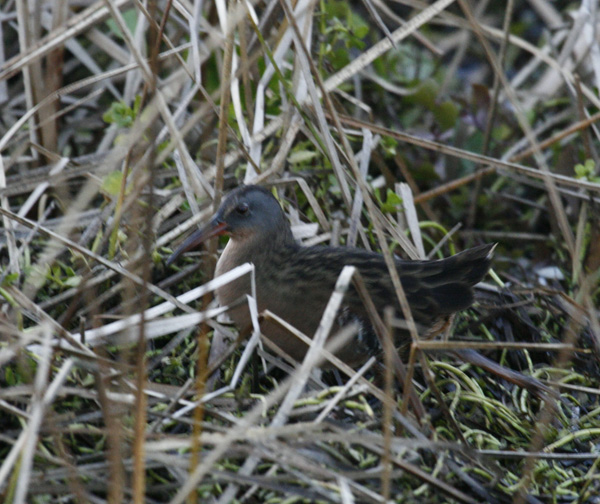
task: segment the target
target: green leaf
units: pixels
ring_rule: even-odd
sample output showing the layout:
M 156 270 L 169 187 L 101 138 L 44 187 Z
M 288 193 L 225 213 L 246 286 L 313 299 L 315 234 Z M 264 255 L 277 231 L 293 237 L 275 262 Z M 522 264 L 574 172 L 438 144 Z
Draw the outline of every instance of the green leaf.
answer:
M 14 372 L 10 366 L 7 366 L 5 370 L 4 377 L 5 381 L 8 386 L 13 386 L 17 385 L 17 380 L 14 374 Z
M 10 273 L 5 276 L 2 283 L 2 286 L 7 286 L 12 285 L 17 281 L 19 277 L 19 273 Z
M 386 199 L 385 203 L 381 204 L 381 208 L 382 212 L 387 213 L 391 213 L 396 212 L 402 207 L 403 199 L 397 194 L 390 189 L 388 189 L 386 195 Z
M 577 179 L 592 181 L 596 181 L 599 177 L 595 177 L 595 163 L 593 159 L 587 159 L 584 164 L 579 164 L 575 165 L 574 169 L 575 173 Z
M 384 150 L 387 155 L 391 156 L 395 156 L 397 152 L 398 141 L 393 138 L 384 136 L 381 140 L 380 144 Z
M 430 110 L 434 109 L 437 96 L 438 92 L 438 86 L 436 82 L 432 79 L 428 79 L 419 86 L 417 91 L 413 94 L 411 98 L 415 102 L 424 106 Z
M 123 178 L 123 175 L 121 171 L 115 170 L 105 176 L 102 182 L 101 191 L 105 194 L 112 197 L 116 197 L 119 195 Z
M 137 14 L 136 9 L 129 9 L 121 13 L 126 26 L 131 34 L 134 34 L 137 23 Z M 123 39 L 123 34 L 120 28 L 114 20 L 111 18 L 107 20 L 107 25 L 110 31 L 118 37 Z
M 496 141 L 501 142 L 507 140 L 513 132 L 513 128 L 512 130 L 507 124 L 503 123 L 493 128 L 492 133 L 492 138 Z
M 4 298 L 12 307 L 16 307 L 17 305 L 16 301 L 14 299 L 4 288 L 0 287 L 0 297 Z
M 318 156 L 317 155 L 316 151 L 301 150 L 292 153 L 288 158 L 288 162 L 291 164 L 301 164 L 311 160 Z
M 113 102 L 110 107 L 108 111 L 103 114 L 103 120 L 110 124 L 116 124 L 121 127 L 129 127 L 133 123 L 132 112 L 131 108 L 127 106 L 124 102 L 120 101 L 121 102 Z
M 364 38 L 369 32 L 369 27 L 361 21 L 363 20 L 357 17 L 359 16 L 355 16 L 354 19 L 360 19 L 360 22 L 358 23 L 357 24 L 353 30 L 356 37 L 360 39 Z
M 81 277 L 79 276 L 73 276 L 66 279 L 63 284 L 68 287 L 76 287 L 80 285 L 81 281 Z
M 446 101 L 434 107 L 434 115 L 436 119 L 442 130 L 447 130 L 455 126 L 459 113 L 458 106 L 457 108 L 456 104 L 450 101 Z
M 113 102 L 108 111 L 103 114 L 103 120 L 109 124 L 115 124 L 122 128 L 127 128 L 131 126 L 140 112 L 141 106 L 141 96 L 137 95 L 134 101 L 133 108 L 122 101 Z

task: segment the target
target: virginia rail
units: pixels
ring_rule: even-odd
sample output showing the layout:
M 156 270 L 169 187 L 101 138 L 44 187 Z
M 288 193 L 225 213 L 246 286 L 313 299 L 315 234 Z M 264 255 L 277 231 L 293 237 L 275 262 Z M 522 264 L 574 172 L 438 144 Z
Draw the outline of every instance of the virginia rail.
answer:
M 216 277 L 248 261 L 255 265 L 256 293 L 259 312 L 267 309 L 276 314 L 310 337 L 314 334 L 343 266 L 352 265 L 358 269 L 377 308 L 381 310 L 390 305 L 395 306 L 397 315 L 401 313 L 387 267 L 381 254 L 357 248 L 317 246 L 305 247 L 296 242 L 281 206 L 269 191 L 258 186 L 248 185 L 233 190 L 225 199 L 207 226 L 191 235 L 169 258 L 167 264 L 171 264 L 178 256 L 214 236 L 225 234 L 231 236 L 216 266 Z M 489 269 L 493 244 L 476 247 L 442 260 L 410 261 L 396 259 L 395 264 L 413 316 L 421 335 L 426 335 L 449 319 L 454 313 L 470 306 L 473 301 L 473 286 L 480 281 Z M 351 288 L 346 295 L 336 322 L 338 328 L 353 321 L 360 324 L 355 344 L 347 345 L 336 354 L 350 365 L 357 366 L 379 351 L 379 342 L 357 291 Z M 250 279 L 247 275 L 218 289 L 216 295 L 221 306 L 234 305 L 229 311 L 230 317 L 241 330 L 251 324 L 247 303 L 234 303 L 251 292 Z M 292 357 L 300 361 L 306 352 L 307 346 L 273 321 L 264 321 L 260 331 Z M 397 331 L 397 345 L 410 340 L 407 332 Z

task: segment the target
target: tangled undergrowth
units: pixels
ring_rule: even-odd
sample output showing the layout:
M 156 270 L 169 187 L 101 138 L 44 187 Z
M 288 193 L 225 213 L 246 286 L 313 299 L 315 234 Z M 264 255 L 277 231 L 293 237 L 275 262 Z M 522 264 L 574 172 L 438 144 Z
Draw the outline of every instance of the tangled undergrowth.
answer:
M 39 12 L 28 12 L 30 3 L 7 1 L 0 8 L 0 155 L 0 495 L 3 502 L 206 502 L 599 503 L 600 378 L 599 361 L 600 202 L 597 8 L 589 3 L 411 2 L 187 2 L 39 2 Z M 377 358 L 355 371 L 325 352 L 315 356 L 334 363 L 318 374 L 318 361 L 290 362 L 268 340 L 241 335 L 211 299 L 216 248 L 206 248 L 169 267 L 164 262 L 184 234 L 210 217 L 221 195 L 244 182 L 272 188 L 302 244 L 338 244 L 390 250 L 403 258 L 444 257 L 479 243 L 497 243 L 491 272 L 477 288 L 475 306 L 458 314 L 444 335 L 434 341 L 419 340 L 399 350 L 406 364 L 402 373 Z M 473 349 L 488 360 L 473 360 Z

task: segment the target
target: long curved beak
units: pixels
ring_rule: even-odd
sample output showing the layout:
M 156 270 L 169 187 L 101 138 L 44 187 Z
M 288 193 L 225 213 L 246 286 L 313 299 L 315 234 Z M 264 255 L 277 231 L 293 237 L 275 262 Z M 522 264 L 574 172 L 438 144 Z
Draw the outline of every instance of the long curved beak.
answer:
M 196 247 L 205 241 L 215 236 L 226 234 L 228 230 L 228 224 L 215 217 L 203 228 L 195 232 L 186 239 L 174 252 L 168 259 L 166 263 L 167 266 L 171 265 L 180 255 Z

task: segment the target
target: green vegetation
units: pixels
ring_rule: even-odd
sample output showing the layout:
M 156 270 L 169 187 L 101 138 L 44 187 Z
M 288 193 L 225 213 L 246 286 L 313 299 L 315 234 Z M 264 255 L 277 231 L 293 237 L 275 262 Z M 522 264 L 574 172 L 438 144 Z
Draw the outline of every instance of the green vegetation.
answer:
M 322 0 L 289 17 L 286 3 L 203 2 L 201 13 L 186 11 L 194 3 L 156 2 L 113 10 L 114 3 L 49 2 L 52 18 L 24 13 L 24 2 L 8 2 L 1 9 L 3 59 L 0 63 L 0 212 L 0 500 L 7 503 L 84 502 L 376 502 L 421 503 L 506 502 L 593 503 L 599 494 L 598 461 L 600 433 L 600 141 L 596 127 L 600 109 L 597 53 L 589 44 L 598 21 L 576 4 L 544 1 L 533 3 L 457 2 L 436 13 L 433 5 Z M 400 386 L 386 387 L 383 366 L 375 365 L 358 378 L 343 369 L 311 376 L 289 410 L 290 384 L 302 382 L 296 367 L 267 345 L 243 355 L 249 336 L 235 342 L 239 329 L 224 323 L 210 297 L 193 290 L 212 279 L 216 249 L 197 250 L 167 268 L 165 260 L 183 237 L 212 214 L 213 200 L 239 184 L 259 182 L 274 191 L 303 242 L 387 248 L 406 258 L 442 257 L 478 244 L 497 242 L 492 269 L 472 308 L 459 314 L 438 341 L 407 342 L 399 351 L 411 375 L 414 403 Z M 479 350 L 491 360 L 529 379 L 518 384 L 467 362 L 462 344 Z M 358 197 L 374 203 L 375 211 L 354 203 Z M 377 226 L 387 238 L 380 244 Z

